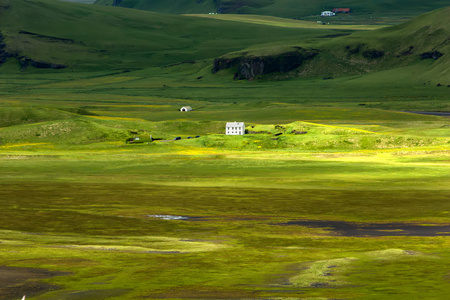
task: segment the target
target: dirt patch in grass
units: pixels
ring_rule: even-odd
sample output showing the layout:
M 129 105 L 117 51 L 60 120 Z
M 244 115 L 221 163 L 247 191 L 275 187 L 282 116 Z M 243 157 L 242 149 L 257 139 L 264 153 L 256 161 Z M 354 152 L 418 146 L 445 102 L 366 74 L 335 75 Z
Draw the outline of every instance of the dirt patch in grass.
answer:
M 298 220 L 300 221 L 291 221 L 277 225 L 292 226 L 302 226 L 327 229 L 338 235 L 348 237 L 370 237 L 393 236 L 420 236 L 424 237 L 429 236 L 450 236 L 450 224 L 442 225 L 444 224 L 430 224 L 424 225 L 420 224 L 400 223 L 362 223 L 337 221 Z
M 31 296 L 53 290 L 59 289 L 59 286 L 41 282 L 39 280 L 50 278 L 56 276 L 60 276 L 70 274 L 66 272 L 62 272 L 50 271 L 41 269 L 27 268 L 0 266 L 0 299 L 20 299 L 24 295 Z

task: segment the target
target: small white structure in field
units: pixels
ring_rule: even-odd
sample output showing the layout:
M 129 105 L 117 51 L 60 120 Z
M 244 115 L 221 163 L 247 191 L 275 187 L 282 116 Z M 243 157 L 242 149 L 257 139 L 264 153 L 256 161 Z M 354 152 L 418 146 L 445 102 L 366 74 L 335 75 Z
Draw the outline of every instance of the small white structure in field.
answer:
M 245 133 L 245 126 L 244 122 L 227 122 L 226 127 L 226 135 L 244 135 Z
M 183 112 L 192 111 L 192 108 L 189 106 L 185 106 L 181 108 L 180 111 Z
M 322 17 L 326 17 L 335 16 L 335 13 L 331 11 L 323 11 L 321 14 Z

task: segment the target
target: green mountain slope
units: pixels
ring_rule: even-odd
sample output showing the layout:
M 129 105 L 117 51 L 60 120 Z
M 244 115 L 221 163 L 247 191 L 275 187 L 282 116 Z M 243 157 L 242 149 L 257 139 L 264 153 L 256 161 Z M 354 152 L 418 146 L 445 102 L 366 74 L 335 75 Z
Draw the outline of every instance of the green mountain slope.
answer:
M 367 1 L 345 0 L 330 0 L 326 1 L 320 0 L 176 0 L 172 1 L 156 0 L 97 0 L 95 4 L 106 5 L 113 5 L 114 2 L 122 7 L 133 8 L 159 12 L 180 14 L 183 13 L 207 13 L 212 12 L 242 14 L 254 14 L 269 15 L 290 18 L 300 18 L 312 15 L 318 15 L 323 10 L 330 10 L 336 7 L 349 7 L 357 14 L 369 14 L 378 13 L 391 15 L 412 16 L 443 7 L 448 6 L 448 1 L 440 0 L 432 0 L 428 1 L 418 0 L 407 1 L 403 0 L 377 0 Z
M 331 77 L 343 75 L 364 73 L 402 67 L 421 62 L 428 64 L 426 73 L 434 79 L 447 76 L 450 28 L 449 7 L 425 14 L 405 24 L 374 31 L 353 32 L 347 28 L 339 30 L 334 26 L 317 28 L 291 28 L 184 16 L 166 15 L 138 10 L 95 5 L 88 5 L 48 0 L 0 0 L 0 32 L 2 36 L 0 46 L 0 71 L 16 70 L 32 70 L 36 68 L 79 70 L 117 70 L 121 72 L 129 70 L 183 63 L 192 64 L 199 62 L 197 68 L 205 68 L 209 64 L 214 73 L 224 69 L 232 69 L 237 78 L 252 79 L 261 75 L 276 74 L 270 78 L 315 77 Z M 217 58 L 213 66 L 210 62 L 213 58 Z M 277 76 L 280 72 L 288 75 Z
M 74 2 L 78 3 L 91 4 L 95 3 L 96 0 L 60 0 L 58 1 Z
M 0 62 L 14 64 L 23 69 L 30 67 L 49 68 L 68 68 L 72 70 L 122 69 L 142 68 L 215 57 L 256 44 L 271 42 L 282 42 L 298 38 L 309 38 L 333 33 L 335 30 L 294 29 L 250 24 L 243 25 L 238 23 L 174 15 L 164 15 L 143 11 L 95 5 L 88 5 L 51 0 L 0 0 Z
M 378 30 L 371 32 L 361 32 L 353 34 L 347 39 L 341 38 L 328 43 L 330 48 L 337 49 L 335 53 L 346 59 L 353 60 L 353 65 L 361 64 L 365 64 L 365 68 L 386 69 L 394 68 L 421 62 L 427 63 L 434 76 L 443 76 L 449 78 L 450 74 L 445 71 L 450 68 L 450 7 L 446 7 L 429 13 L 424 14 L 410 21 L 403 24 Z M 355 53 L 358 48 L 358 53 Z
M 165 13 L 183 14 L 188 13 L 205 13 L 216 12 L 217 8 L 216 1 L 212 0 L 201 0 L 197 1 L 193 0 L 175 0 L 171 1 L 145 0 L 144 1 L 138 0 L 97 0 L 94 4 L 105 5 L 117 5 L 121 7 L 131 8 L 151 11 Z
M 450 69 L 450 61 L 449 57 L 450 49 L 450 7 L 448 7 L 422 15 L 404 24 L 373 31 L 357 32 L 350 35 L 322 41 L 317 40 L 312 43 L 300 42 L 293 42 L 282 47 L 253 47 L 225 55 L 215 60 L 214 71 L 232 68 L 237 77 L 249 79 L 270 73 L 291 73 L 281 77 L 314 76 L 332 77 L 340 75 L 357 74 L 397 68 L 419 63 L 427 64 L 427 76 L 434 80 L 442 78 L 450 82 L 450 75 L 447 70 Z M 420 77 L 425 74 L 416 74 Z

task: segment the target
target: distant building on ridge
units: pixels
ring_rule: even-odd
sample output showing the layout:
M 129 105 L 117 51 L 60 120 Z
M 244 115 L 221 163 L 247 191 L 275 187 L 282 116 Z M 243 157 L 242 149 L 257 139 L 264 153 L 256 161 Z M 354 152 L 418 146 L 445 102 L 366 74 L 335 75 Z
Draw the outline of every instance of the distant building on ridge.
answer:
M 245 126 L 244 122 L 227 122 L 226 125 L 226 135 L 244 135 L 245 133 Z
M 321 14 L 322 17 L 327 17 L 334 16 L 335 14 L 334 12 L 330 11 L 323 11 Z
M 351 9 L 349 8 L 335 8 L 331 11 L 335 13 L 335 14 L 340 13 L 347 13 L 347 14 L 351 12 Z
M 192 108 L 189 106 L 185 106 L 181 108 L 180 111 L 183 112 L 192 111 Z

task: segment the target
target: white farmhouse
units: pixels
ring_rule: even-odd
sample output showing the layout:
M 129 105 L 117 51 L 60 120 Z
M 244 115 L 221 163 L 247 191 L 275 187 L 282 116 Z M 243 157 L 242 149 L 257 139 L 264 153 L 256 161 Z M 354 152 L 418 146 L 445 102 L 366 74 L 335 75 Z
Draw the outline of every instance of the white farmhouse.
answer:
M 244 135 L 245 133 L 245 126 L 244 122 L 227 122 L 226 127 L 226 135 Z
M 183 112 L 192 111 L 192 108 L 189 106 L 185 106 L 181 108 L 180 111 Z
M 335 13 L 331 11 L 323 11 L 321 14 L 322 17 L 326 17 L 335 16 Z

